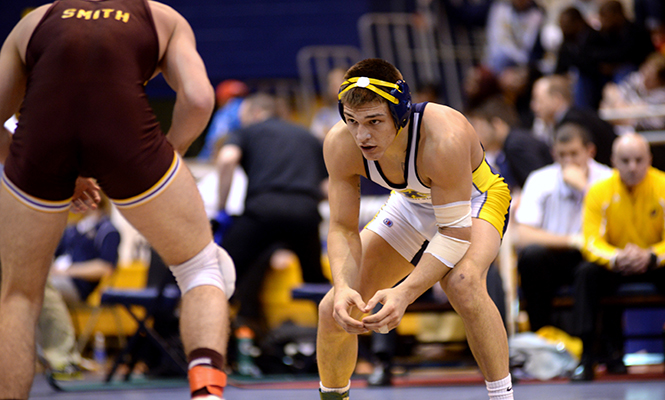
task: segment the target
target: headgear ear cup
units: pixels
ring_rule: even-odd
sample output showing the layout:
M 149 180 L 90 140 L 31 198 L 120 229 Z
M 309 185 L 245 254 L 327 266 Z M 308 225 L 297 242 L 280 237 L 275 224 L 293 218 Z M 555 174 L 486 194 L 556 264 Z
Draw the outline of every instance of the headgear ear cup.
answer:
M 338 102 L 338 110 L 341 118 L 346 124 L 346 119 L 344 113 L 344 108 L 341 99 L 339 99 Z
M 403 79 L 396 82 L 400 89 L 392 89 L 389 94 L 393 95 L 398 101 L 397 105 L 389 102 L 389 107 L 398 128 L 404 128 L 407 124 L 409 119 L 411 107 L 412 104 L 410 91 L 407 83 Z

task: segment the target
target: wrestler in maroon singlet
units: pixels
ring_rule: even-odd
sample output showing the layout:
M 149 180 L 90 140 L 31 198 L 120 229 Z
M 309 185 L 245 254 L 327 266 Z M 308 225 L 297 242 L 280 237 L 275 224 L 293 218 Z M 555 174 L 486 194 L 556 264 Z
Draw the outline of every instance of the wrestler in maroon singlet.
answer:
M 157 66 L 159 46 L 152 15 L 146 0 L 123 1 L 117 0 L 90 1 L 80 0 L 62 0 L 54 3 L 35 29 L 27 48 L 26 61 L 29 78 L 24 101 L 20 111 L 20 119 L 5 167 L 8 185 L 38 200 L 38 206 L 71 198 L 77 176 L 94 177 L 109 197 L 115 200 L 129 199 L 149 191 L 153 192 L 174 173 L 178 160 L 171 145 L 167 142 L 150 107 L 143 86 L 152 76 Z

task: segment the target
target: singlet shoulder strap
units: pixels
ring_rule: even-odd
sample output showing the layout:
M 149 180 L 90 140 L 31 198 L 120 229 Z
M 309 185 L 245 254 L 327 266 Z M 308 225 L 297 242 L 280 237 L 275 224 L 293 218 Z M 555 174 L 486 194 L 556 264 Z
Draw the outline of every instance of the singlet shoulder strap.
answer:
M 410 140 L 411 140 L 408 158 L 408 163 L 407 167 L 408 171 L 407 181 L 410 187 L 418 191 L 429 191 L 430 187 L 426 186 L 421 180 L 417 172 L 417 161 L 418 147 L 421 135 L 420 134 L 424 112 L 427 102 L 413 104 L 413 107 L 411 117 L 411 125 Z

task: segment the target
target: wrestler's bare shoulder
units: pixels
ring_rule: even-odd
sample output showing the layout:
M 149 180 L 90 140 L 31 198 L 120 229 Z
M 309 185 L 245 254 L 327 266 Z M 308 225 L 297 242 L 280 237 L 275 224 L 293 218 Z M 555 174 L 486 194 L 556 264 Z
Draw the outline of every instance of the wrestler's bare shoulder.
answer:
M 356 173 L 361 174 L 364 169 L 361 153 L 346 125 L 342 120 L 330 129 L 324 140 L 324 157 L 329 170 L 332 166 Z
M 353 148 L 357 147 L 355 143 L 351 134 L 347 128 L 347 126 L 344 121 L 340 121 L 332 127 L 325 137 L 324 144 L 324 148 L 331 148 L 345 150 L 349 148 Z
M 33 28 L 43 17 L 47 11 L 54 3 L 49 3 L 38 7 L 31 11 L 22 18 L 18 25 L 25 24 L 28 26 L 32 25 Z
M 170 41 L 178 23 L 186 22 L 182 16 L 178 12 L 168 5 L 154 1 L 149 1 L 148 3 L 152 14 L 155 27 L 157 31 L 160 48 L 159 58 L 161 60 L 166 48 Z
M 153 18 L 160 19 L 160 23 L 162 18 L 168 21 L 172 22 L 179 16 L 178 12 L 171 7 L 163 3 L 158 2 L 150 0 L 148 3 L 153 14 Z
M 28 43 L 36 27 L 53 4 L 49 3 L 36 8 L 21 19 L 14 28 L 8 39 L 13 40 L 15 45 L 19 52 L 21 58 L 24 62 Z
M 422 139 L 427 143 L 432 144 L 436 143 L 450 145 L 454 143 L 469 143 L 469 140 L 474 141 L 476 137 L 475 132 L 465 116 L 458 111 L 450 107 L 444 105 L 433 103 L 429 103 L 426 107 L 423 115 L 421 132 L 423 132 Z
M 428 170 L 427 166 L 440 166 L 443 161 L 454 163 L 468 163 L 473 170 L 483 159 L 483 151 L 478 138 L 472 126 L 464 115 L 451 107 L 433 103 L 429 103 L 425 109 L 422 123 L 420 144 L 419 148 L 423 149 L 420 155 L 421 169 L 423 174 L 429 174 L 434 172 Z

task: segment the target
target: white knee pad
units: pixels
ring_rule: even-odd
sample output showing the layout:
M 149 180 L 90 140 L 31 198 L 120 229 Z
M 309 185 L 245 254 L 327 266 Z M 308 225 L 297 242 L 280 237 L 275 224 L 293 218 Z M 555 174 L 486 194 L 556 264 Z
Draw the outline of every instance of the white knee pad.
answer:
M 183 295 L 188 291 L 197 286 L 210 285 L 220 288 L 225 294 L 228 300 L 231 297 L 235 289 L 236 274 L 234 264 L 231 258 L 225 250 L 211 242 L 199 253 L 189 260 L 181 264 L 169 266 Z

